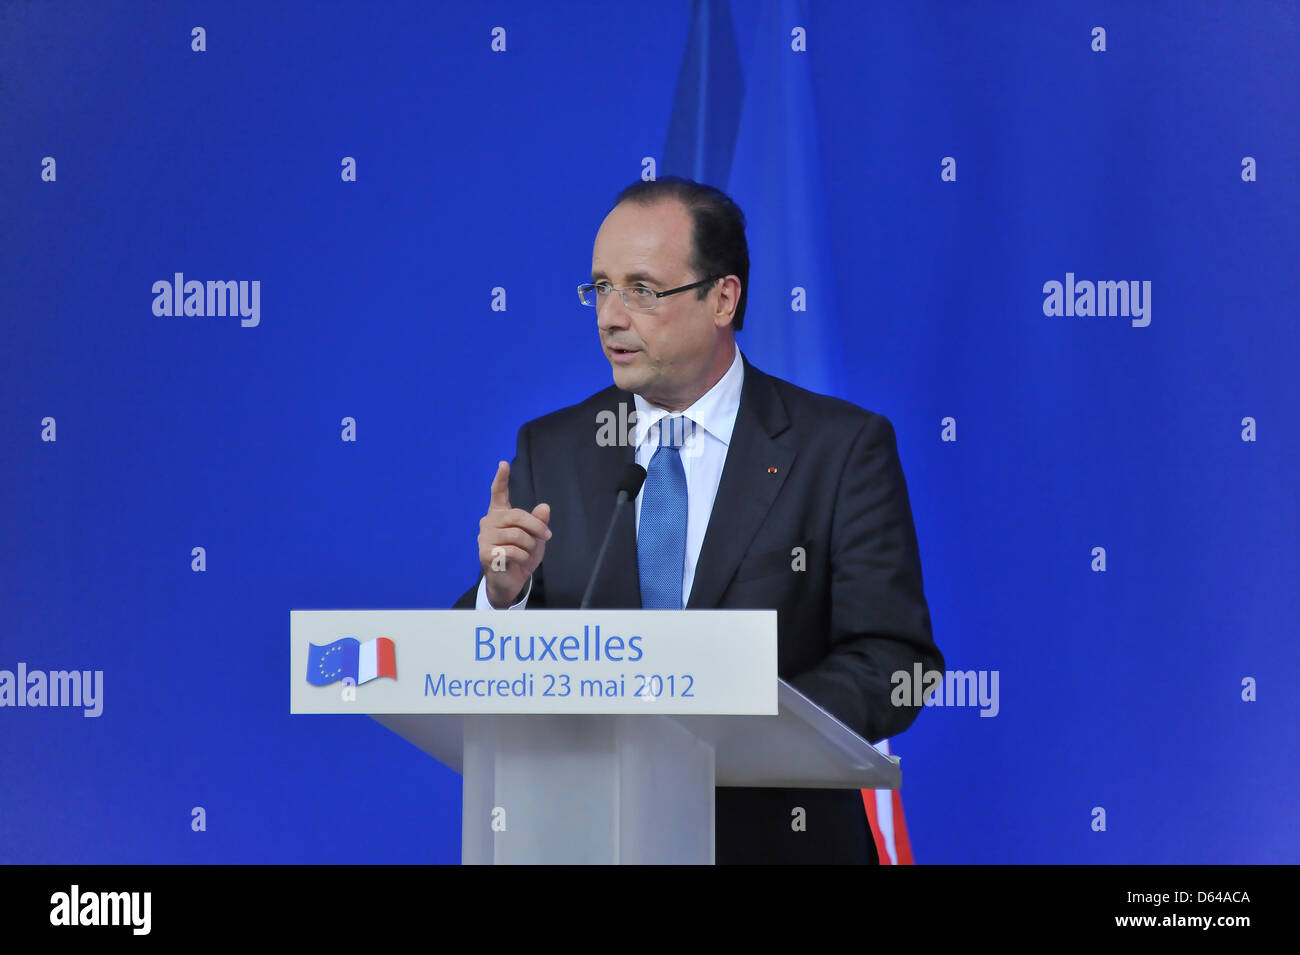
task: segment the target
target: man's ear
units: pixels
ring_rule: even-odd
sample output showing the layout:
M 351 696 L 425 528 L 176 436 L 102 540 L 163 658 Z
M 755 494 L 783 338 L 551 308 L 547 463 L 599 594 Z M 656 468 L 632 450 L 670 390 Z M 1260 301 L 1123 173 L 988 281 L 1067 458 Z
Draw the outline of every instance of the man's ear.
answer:
M 731 325 L 738 307 L 741 290 L 740 279 L 734 275 L 728 275 L 718 282 L 719 291 L 718 304 L 714 317 L 715 327 L 725 327 Z

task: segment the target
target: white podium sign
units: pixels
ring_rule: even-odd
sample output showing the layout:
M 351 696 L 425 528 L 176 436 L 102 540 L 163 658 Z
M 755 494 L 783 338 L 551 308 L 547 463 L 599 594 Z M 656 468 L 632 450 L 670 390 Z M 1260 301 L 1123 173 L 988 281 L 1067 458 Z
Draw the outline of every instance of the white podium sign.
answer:
M 523 611 L 417 610 L 327 611 L 291 610 L 291 713 L 413 714 L 418 713 L 501 714 L 616 714 L 773 715 L 778 712 L 777 615 L 775 610 L 527 610 Z

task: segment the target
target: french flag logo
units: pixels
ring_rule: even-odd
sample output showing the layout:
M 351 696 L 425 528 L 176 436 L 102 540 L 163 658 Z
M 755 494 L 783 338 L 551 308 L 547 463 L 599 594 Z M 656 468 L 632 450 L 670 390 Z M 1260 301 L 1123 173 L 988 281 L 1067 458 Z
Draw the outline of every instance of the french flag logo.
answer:
M 306 677 L 309 684 L 323 686 L 342 680 L 351 680 L 355 686 L 380 677 L 396 678 L 395 647 L 392 639 L 381 637 L 363 643 L 355 638 L 347 637 L 323 646 L 309 644 L 307 671 Z

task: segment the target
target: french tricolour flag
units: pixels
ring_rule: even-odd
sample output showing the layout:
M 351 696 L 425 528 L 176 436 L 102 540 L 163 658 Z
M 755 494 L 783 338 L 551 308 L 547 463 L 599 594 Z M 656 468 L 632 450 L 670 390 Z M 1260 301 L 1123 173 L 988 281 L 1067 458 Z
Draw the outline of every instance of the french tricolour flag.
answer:
M 896 790 L 862 790 L 864 803 L 881 865 L 913 865 L 914 861 L 907 831 L 900 792 Z M 875 748 L 886 755 L 891 753 L 888 739 L 875 743 Z

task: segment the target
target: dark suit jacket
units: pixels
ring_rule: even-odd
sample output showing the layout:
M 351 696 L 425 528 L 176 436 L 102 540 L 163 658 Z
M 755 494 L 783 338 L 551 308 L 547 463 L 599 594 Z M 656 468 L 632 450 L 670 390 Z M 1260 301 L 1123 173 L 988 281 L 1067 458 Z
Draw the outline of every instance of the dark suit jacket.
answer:
M 686 607 L 778 610 L 778 674 L 871 742 L 899 734 L 912 723 L 918 708 L 891 706 L 892 672 L 943 668 L 943 658 L 934 644 L 910 506 L 892 427 L 887 418 L 838 399 L 818 395 L 758 371 L 744 357 L 745 371 L 739 410 Z M 621 421 L 636 409 L 632 394 L 611 386 L 582 402 L 526 423 L 520 430 L 509 482 L 511 505 L 530 510 L 539 502 L 550 503 L 552 536 L 532 584 L 529 608 L 576 608 L 580 602 L 613 507 L 616 483 L 635 455 L 631 443 L 603 447 L 596 442 L 598 412 L 609 410 Z M 747 790 L 719 788 L 716 811 L 716 857 L 719 862 L 874 862 L 875 852 L 858 790 Z M 640 608 L 634 507 L 623 508 L 590 605 L 599 608 Z M 792 808 L 805 809 L 806 831 L 791 830 Z M 474 608 L 477 584 L 455 606 Z M 803 548 L 807 567 L 795 570 L 795 547 Z

